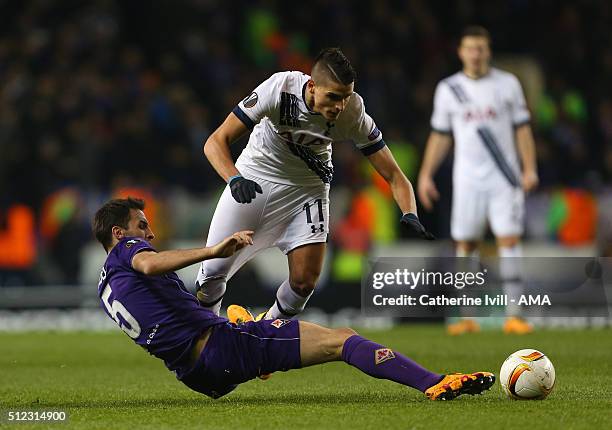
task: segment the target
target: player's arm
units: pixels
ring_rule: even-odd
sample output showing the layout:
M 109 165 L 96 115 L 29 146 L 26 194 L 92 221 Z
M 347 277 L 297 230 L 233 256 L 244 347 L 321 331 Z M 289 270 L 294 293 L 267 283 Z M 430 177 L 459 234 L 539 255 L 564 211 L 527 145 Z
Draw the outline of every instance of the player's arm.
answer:
M 242 136 L 248 129 L 244 122 L 233 112 L 228 115 L 223 123 L 206 141 L 204 147 L 204 154 L 217 172 L 230 186 L 232 195 L 238 203 L 249 203 L 256 197 L 256 193 L 263 193 L 261 186 L 254 181 L 244 178 L 237 169 L 231 155 L 230 149 L 230 145 Z
M 416 203 L 412 185 L 405 175 L 399 167 L 389 148 L 386 146 L 373 154 L 367 157 L 369 161 L 379 174 L 389 183 L 395 200 L 403 213 L 417 213 Z
M 512 121 L 514 125 L 517 148 L 522 165 L 522 187 L 526 193 L 537 187 L 539 181 L 537 173 L 537 167 L 535 146 L 531 128 L 529 124 L 530 119 L 530 115 L 522 88 L 520 82 L 516 77 L 512 77 L 509 83 L 511 92 Z
M 528 192 L 536 188 L 539 182 L 537 171 L 536 153 L 534 140 L 530 125 L 528 124 L 523 124 L 516 128 L 515 132 L 518 152 L 523 166 L 522 179 L 522 186 L 525 191 Z
M 370 155 L 367 156 L 369 161 L 376 170 L 387 182 L 390 186 L 394 198 L 403 213 L 401 223 L 418 236 L 430 240 L 434 238 L 421 224 L 417 216 L 417 210 L 414 192 L 412 185 L 400 168 L 388 147 L 384 146 L 383 148 Z
M 231 156 L 230 145 L 248 131 L 253 129 L 264 117 L 269 116 L 277 109 L 279 89 L 286 75 L 285 73 L 276 73 L 262 83 L 248 96 L 239 103 L 228 116 L 223 123 L 206 141 L 204 147 L 204 153 L 216 171 L 230 187 L 232 196 L 240 204 L 250 203 L 255 198 L 257 193 L 263 193 L 261 186 L 254 181 L 243 177 L 238 170 Z
M 137 271 L 147 275 L 160 275 L 178 270 L 207 259 L 216 258 L 223 258 L 231 256 L 238 250 L 253 243 L 252 236 L 254 231 L 240 231 L 226 238 L 218 244 L 211 247 L 207 247 L 191 249 L 171 250 L 158 252 L 152 251 L 143 251 L 135 254 L 132 260 L 132 267 Z
M 419 198 L 425 209 L 430 211 L 433 207 L 433 202 L 439 198 L 439 194 L 433 179 L 435 173 L 447 155 L 452 144 L 452 138 L 450 134 L 438 132 L 434 130 L 430 134 L 427 142 L 422 164 L 419 174 L 417 187 Z
M 235 165 L 230 152 L 230 145 L 237 140 L 248 131 L 246 125 L 232 112 L 227 117 L 223 123 L 209 136 L 204 145 L 204 153 L 207 158 L 217 173 L 222 177 L 225 182 L 228 182 L 229 178 L 240 174 Z

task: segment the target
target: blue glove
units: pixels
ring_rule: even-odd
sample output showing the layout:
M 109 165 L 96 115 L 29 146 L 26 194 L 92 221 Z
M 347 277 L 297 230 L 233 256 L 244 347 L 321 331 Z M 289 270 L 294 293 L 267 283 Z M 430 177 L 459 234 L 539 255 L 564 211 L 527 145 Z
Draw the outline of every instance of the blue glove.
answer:
M 431 233 L 425 229 L 425 228 L 420 222 L 418 218 L 414 213 L 408 213 L 403 215 L 400 221 L 402 225 L 406 226 L 411 236 L 421 238 L 427 240 L 435 240 L 435 236 Z
M 256 198 L 256 192 L 262 194 L 263 192 L 261 186 L 255 182 L 251 180 L 245 178 L 240 175 L 236 175 L 231 177 L 229 183 L 232 195 L 235 200 L 239 203 L 249 203 Z

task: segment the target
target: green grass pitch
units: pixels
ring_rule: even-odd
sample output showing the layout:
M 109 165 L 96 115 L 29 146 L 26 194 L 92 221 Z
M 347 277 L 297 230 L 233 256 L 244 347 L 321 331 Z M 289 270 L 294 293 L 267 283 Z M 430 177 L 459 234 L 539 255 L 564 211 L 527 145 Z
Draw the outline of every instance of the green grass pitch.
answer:
M 513 401 L 504 397 L 497 382 L 489 392 L 480 396 L 464 396 L 451 402 L 430 402 L 419 392 L 390 382 L 371 378 L 343 363 L 334 363 L 274 375 L 270 381 L 251 380 L 224 398 L 212 400 L 191 391 L 180 383 L 163 367 L 163 363 L 147 354 L 120 331 L 105 333 L 40 333 L 0 334 L 0 410 L 4 415 L 0 421 L 2 428 L 49 428 L 48 424 L 7 424 L 5 411 L 19 409 L 66 410 L 70 416 L 68 422 L 50 427 L 96 429 L 126 428 L 317 429 L 332 429 L 496 428 L 612 428 L 612 330 L 543 330 L 524 337 L 506 336 L 498 332 L 488 332 L 456 338 L 446 336 L 442 326 L 426 325 L 403 325 L 387 331 L 365 331 L 360 333 L 406 354 L 429 368 L 440 372 L 490 370 L 497 374 L 504 358 L 515 350 L 530 347 L 544 351 L 554 363 L 557 374 L 556 388 L 545 401 Z

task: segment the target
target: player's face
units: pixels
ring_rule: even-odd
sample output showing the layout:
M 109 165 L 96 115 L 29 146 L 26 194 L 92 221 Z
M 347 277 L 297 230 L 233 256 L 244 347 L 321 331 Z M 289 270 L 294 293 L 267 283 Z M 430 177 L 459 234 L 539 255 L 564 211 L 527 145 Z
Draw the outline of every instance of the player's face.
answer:
M 128 229 L 123 229 L 123 237 L 135 237 L 142 238 L 148 241 L 152 241 L 155 237 L 154 233 L 153 233 L 146 217 L 142 210 L 135 209 L 131 209 L 130 212 L 131 215 L 130 220 L 128 223 Z
M 325 119 L 329 121 L 336 121 L 340 114 L 344 110 L 349 99 L 353 93 L 354 83 L 347 85 L 334 82 L 326 82 L 318 85 L 311 80 L 312 84 L 309 88 L 314 97 L 314 111 L 322 114 Z
M 478 36 L 467 36 L 462 39 L 458 52 L 459 57 L 463 64 L 464 69 L 470 73 L 478 75 L 484 74 L 488 70 L 491 54 L 489 44 L 487 38 Z

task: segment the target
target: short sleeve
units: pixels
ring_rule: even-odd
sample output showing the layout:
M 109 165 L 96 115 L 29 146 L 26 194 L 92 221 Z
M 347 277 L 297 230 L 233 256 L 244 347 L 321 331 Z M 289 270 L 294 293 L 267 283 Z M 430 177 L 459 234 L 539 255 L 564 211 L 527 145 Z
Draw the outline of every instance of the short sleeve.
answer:
M 116 245 L 117 249 L 117 255 L 119 263 L 124 266 L 128 268 L 132 268 L 132 260 L 135 255 L 140 252 L 146 250 L 155 251 L 155 250 L 150 243 L 143 239 L 137 238 L 126 238 L 121 241 Z
M 241 101 L 232 111 L 250 130 L 266 116 L 270 117 L 272 112 L 277 108 L 279 101 L 280 88 L 283 78 L 283 73 L 276 73 L 256 87 L 253 92 Z
M 371 155 L 383 148 L 385 145 L 383 138 L 382 133 L 375 123 L 371 116 L 366 113 L 363 99 L 357 94 L 353 94 L 356 99 L 355 111 L 356 109 L 355 123 L 350 129 L 350 133 L 349 137 L 363 154 L 367 156 Z
M 525 124 L 529 123 L 530 119 L 530 112 L 529 112 L 521 85 L 517 78 L 513 76 L 511 88 L 512 88 L 511 100 L 512 106 L 512 120 L 514 127 L 518 127 Z
M 433 109 L 431 120 L 431 127 L 434 131 L 445 134 L 450 134 L 452 130 L 451 116 L 451 112 L 449 107 L 451 102 L 448 86 L 443 82 L 439 82 L 435 91 Z

